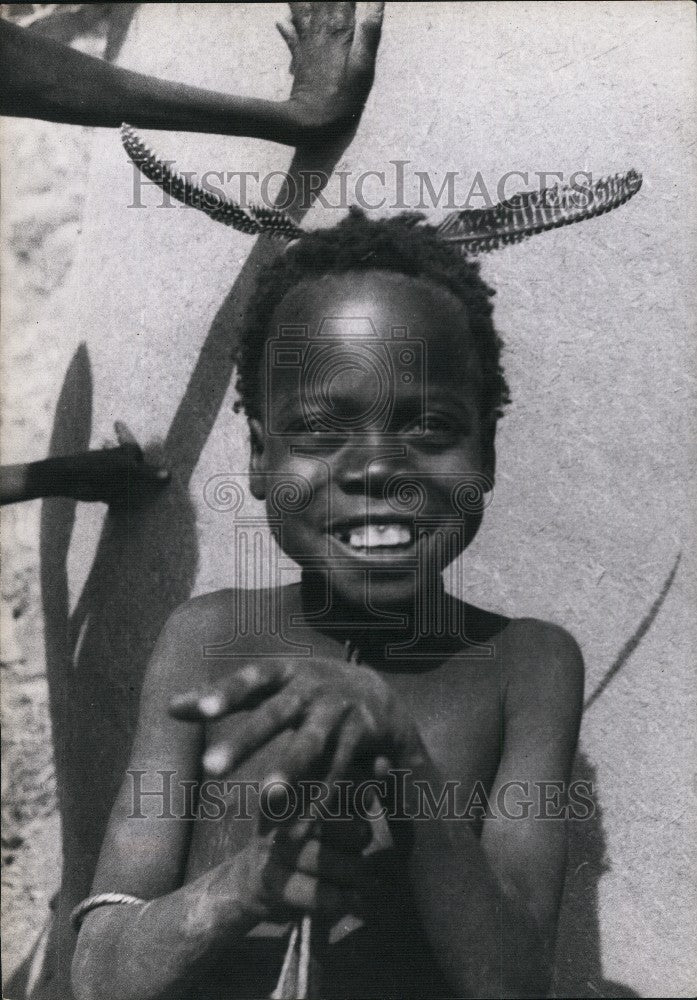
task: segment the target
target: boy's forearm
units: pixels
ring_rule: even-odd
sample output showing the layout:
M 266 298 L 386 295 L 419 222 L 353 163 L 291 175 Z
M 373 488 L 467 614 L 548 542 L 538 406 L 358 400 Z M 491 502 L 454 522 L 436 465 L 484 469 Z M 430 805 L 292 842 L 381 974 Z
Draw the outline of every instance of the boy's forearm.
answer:
M 409 872 L 422 926 L 430 942 L 434 955 L 446 977 L 464 995 L 501 997 L 542 996 L 547 991 L 550 968 L 550 950 L 524 902 L 517 898 L 514 891 L 506 892 L 489 865 L 479 840 L 467 823 L 432 817 L 411 822 L 413 838 L 409 861 Z M 413 771 L 407 782 L 407 811 L 416 813 L 419 808 L 414 780 L 429 782 L 435 789 L 443 782 L 432 762 L 424 759 Z
M 3 21 L 0 25 L 0 53 L 3 68 L 0 113 L 67 123 L 116 128 L 125 120 L 136 126 L 254 137 L 291 145 L 301 140 L 300 130 L 290 114 L 291 102 L 275 102 L 214 92 L 125 70 Z
M 96 909 L 87 916 L 79 937 L 72 968 L 73 987 L 77 1000 L 164 1000 L 189 999 L 192 994 L 192 977 L 202 974 L 224 942 L 225 948 L 233 948 L 259 920 L 236 897 L 234 863 L 232 861 L 229 879 L 221 880 L 219 871 L 207 874 L 175 891 L 140 907 L 114 905 Z M 221 893 L 221 883 L 227 886 Z

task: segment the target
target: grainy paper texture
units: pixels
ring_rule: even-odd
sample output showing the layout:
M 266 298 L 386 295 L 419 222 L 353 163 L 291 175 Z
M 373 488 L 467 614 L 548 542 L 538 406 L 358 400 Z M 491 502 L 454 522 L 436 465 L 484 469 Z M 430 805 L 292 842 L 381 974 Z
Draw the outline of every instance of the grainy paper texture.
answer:
M 577 772 L 595 781 L 599 812 L 583 838 L 574 839 L 559 941 L 559 995 L 694 996 L 697 907 L 694 874 L 695 559 L 694 538 L 695 267 L 695 24 L 692 4 L 669 2 L 388 4 L 374 88 L 357 135 L 340 164 L 352 179 L 368 169 L 386 173 L 364 185 L 375 216 L 390 212 L 397 170 L 404 170 L 403 201 L 413 207 L 423 192 L 416 171 L 427 171 L 437 191 L 451 170 L 466 193 L 479 178 L 492 193 L 508 171 L 527 172 L 530 184 L 511 177 L 505 193 L 538 185 L 539 173 L 586 171 L 596 177 L 634 166 L 645 176 L 642 191 L 627 207 L 600 220 L 537 238 L 484 259 L 484 277 L 497 288 L 496 311 L 514 401 L 499 429 L 497 490 L 478 538 L 464 558 L 463 594 L 489 608 L 560 622 L 577 637 L 586 657 L 589 695 L 619 657 L 623 666 L 584 716 Z M 37 502 L 3 510 L 2 651 L 6 780 L 3 801 L 3 965 L 6 985 L 28 970 L 64 865 L 58 924 L 87 890 L 104 818 L 127 752 L 142 669 L 163 621 L 177 602 L 244 578 L 230 556 L 231 522 L 204 499 L 211 476 L 247 468 L 244 417 L 234 414 L 229 359 L 213 321 L 250 248 L 250 240 L 183 208 L 158 209 L 158 193 L 145 189 L 140 210 L 133 207 L 135 179 L 114 132 L 4 118 L 2 125 L 3 205 L 3 462 L 22 461 L 105 443 L 116 419 L 126 420 L 140 441 L 166 440 L 177 481 L 167 498 L 121 536 L 106 529 L 103 506 Z M 288 90 L 287 55 L 273 25 L 280 11 L 272 4 L 136 4 L 117 60 L 123 66 L 216 89 L 281 98 Z M 288 150 L 248 139 L 148 132 L 155 147 L 186 170 L 272 171 L 288 166 Z M 63 850 L 50 744 L 49 702 L 63 813 Z M 340 213 L 319 206 L 307 218 L 307 225 L 332 225 Z M 640 632 L 680 555 L 678 570 L 649 628 Z M 77 43 L 97 55 L 104 37 L 82 34 Z M 64 983 L 70 956 L 62 952 L 54 974 Z

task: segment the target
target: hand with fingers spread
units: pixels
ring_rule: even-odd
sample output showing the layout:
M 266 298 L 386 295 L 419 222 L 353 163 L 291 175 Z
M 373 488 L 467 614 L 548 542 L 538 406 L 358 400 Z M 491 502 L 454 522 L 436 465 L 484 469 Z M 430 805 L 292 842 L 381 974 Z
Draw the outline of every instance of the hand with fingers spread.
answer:
M 273 777 L 277 781 L 293 782 L 309 777 L 326 780 L 330 784 L 357 772 L 373 774 L 387 758 L 396 765 L 406 765 L 422 751 L 417 730 L 404 705 L 377 672 L 369 668 L 336 660 L 315 658 L 311 660 L 271 659 L 245 665 L 226 681 L 209 690 L 190 692 L 171 701 L 170 712 L 175 718 L 197 721 L 215 720 L 256 705 L 233 736 L 208 748 L 203 763 L 208 774 L 218 777 L 226 774 L 279 733 L 292 729 L 294 735 L 289 749 Z
M 344 2 L 294 2 L 289 4 L 291 11 L 290 20 L 277 25 L 291 52 L 291 70 L 294 80 L 290 97 L 285 108 L 289 121 L 298 131 L 298 144 L 305 145 L 322 141 L 348 140 L 356 127 L 373 83 L 376 56 L 381 34 L 384 3 L 367 3 L 360 19 L 356 19 L 356 4 Z

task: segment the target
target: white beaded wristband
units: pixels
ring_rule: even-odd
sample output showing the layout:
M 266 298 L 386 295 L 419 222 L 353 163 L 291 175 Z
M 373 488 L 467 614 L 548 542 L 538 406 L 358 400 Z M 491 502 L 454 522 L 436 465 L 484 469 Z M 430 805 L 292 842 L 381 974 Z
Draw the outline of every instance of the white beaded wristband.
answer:
M 131 895 L 123 893 L 111 892 L 103 892 L 86 898 L 75 907 L 70 916 L 70 921 L 74 929 L 78 931 L 86 915 L 92 910 L 105 905 L 138 905 L 145 904 L 147 901 Z

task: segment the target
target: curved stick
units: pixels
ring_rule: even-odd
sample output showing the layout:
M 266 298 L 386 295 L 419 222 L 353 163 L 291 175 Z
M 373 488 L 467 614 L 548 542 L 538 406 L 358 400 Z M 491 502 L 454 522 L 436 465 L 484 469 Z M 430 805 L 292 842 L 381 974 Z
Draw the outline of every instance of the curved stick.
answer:
M 676 559 L 656 599 L 634 633 L 624 645 L 616 658 L 592 693 L 587 699 L 584 705 L 584 712 L 597 700 L 637 648 L 656 618 L 672 585 L 683 553 L 679 552 Z

